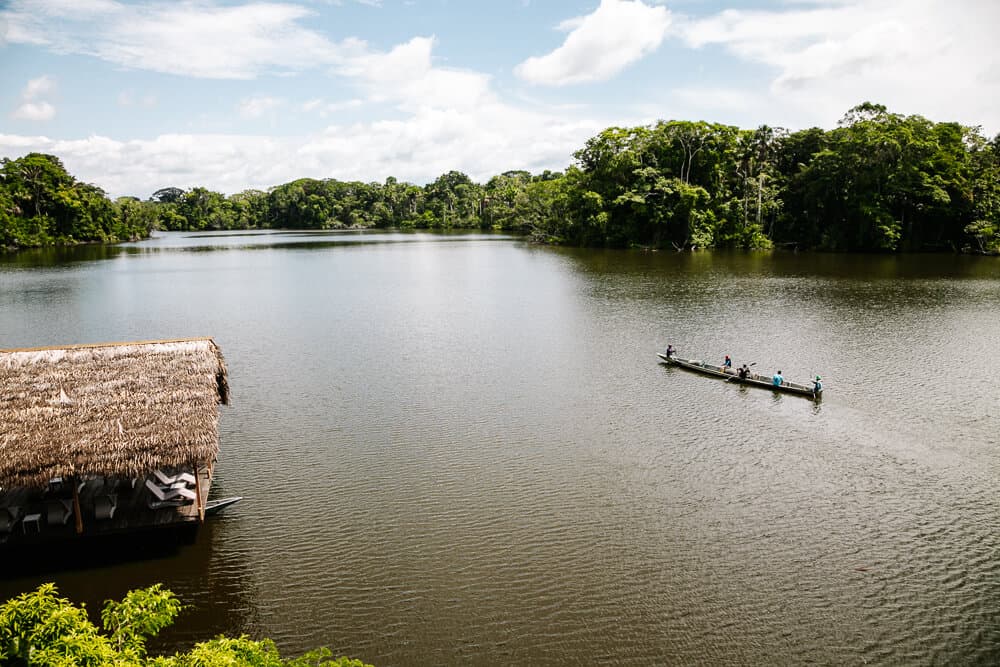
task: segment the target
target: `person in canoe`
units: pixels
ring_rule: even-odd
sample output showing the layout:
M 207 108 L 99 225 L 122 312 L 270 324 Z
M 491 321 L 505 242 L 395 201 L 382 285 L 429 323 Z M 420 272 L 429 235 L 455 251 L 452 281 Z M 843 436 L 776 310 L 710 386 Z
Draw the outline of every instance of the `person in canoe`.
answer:
M 729 355 L 725 355 L 725 357 L 723 365 L 725 370 L 727 371 L 731 369 L 732 367 L 732 361 Z
M 816 375 L 812 385 L 814 385 L 813 390 L 814 393 L 820 393 L 822 390 L 821 376 Z
M 772 376 L 773 386 L 780 386 L 784 383 L 784 379 L 781 373 L 780 369 Z
M 738 375 L 741 380 L 746 380 L 749 376 L 750 372 L 748 366 L 745 364 L 739 368 L 737 372 Z
M 671 345 L 673 344 L 668 344 L 665 354 L 665 355 L 668 359 L 672 357 L 676 352 L 675 348 Z

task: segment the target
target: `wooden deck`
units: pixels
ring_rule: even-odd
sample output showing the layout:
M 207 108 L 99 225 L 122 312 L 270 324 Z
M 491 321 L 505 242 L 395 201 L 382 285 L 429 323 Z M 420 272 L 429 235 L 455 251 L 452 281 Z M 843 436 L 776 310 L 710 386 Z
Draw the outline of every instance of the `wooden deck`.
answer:
M 196 499 L 182 504 L 150 508 L 155 498 L 145 484 L 145 479 L 125 480 L 102 478 L 56 481 L 45 490 L 13 489 L 0 492 L 0 511 L 13 509 L 17 517 L 7 531 L 0 530 L 0 555 L 7 548 L 16 548 L 49 545 L 88 538 L 125 534 L 150 529 L 187 526 L 195 530 L 203 517 L 201 510 L 207 501 L 212 480 L 212 466 L 200 466 L 197 477 Z M 113 515 L 107 516 L 113 497 L 115 506 Z M 74 498 L 73 485 L 78 491 Z

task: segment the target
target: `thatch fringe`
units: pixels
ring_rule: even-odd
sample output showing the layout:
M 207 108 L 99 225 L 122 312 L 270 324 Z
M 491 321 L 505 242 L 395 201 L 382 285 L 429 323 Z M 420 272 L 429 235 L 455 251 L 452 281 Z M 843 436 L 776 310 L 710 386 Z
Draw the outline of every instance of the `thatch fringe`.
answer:
M 156 469 L 215 459 L 218 451 L 218 403 L 229 403 L 228 375 L 221 352 L 211 338 L 203 338 L 0 351 L 0 487 L 45 486 L 50 478 L 89 475 L 141 477 Z

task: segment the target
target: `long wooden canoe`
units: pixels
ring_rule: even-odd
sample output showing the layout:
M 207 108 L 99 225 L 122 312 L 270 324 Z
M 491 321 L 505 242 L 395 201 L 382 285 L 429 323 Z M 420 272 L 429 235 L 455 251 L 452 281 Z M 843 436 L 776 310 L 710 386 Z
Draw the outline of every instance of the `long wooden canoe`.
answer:
M 748 385 L 819 399 L 822 395 L 822 389 L 815 391 L 811 385 L 797 383 L 786 380 L 780 385 L 775 385 L 770 376 L 752 372 L 745 380 L 739 377 L 736 369 L 719 365 L 709 364 L 701 360 L 685 359 L 672 355 L 668 357 L 663 353 L 657 353 L 661 360 L 668 365 L 676 365 L 689 370 L 725 379 L 731 382 Z

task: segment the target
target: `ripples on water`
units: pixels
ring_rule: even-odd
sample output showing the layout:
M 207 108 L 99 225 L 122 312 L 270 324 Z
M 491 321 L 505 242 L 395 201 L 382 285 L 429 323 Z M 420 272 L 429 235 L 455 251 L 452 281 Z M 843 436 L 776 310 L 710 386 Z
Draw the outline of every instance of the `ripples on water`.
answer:
M 245 501 L 206 526 L 197 544 L 170 558 L 55 576 L 64 593 L 98 606 L 102 600 L 160 579 L 193 606 L 157 648 L 178 648 L 217 632 L 274 637 L 287 655 L 321 645 L 382 665 L 608 663 L 613 664 L 995 664 L 1000 661 L 997 418 L 1000 279 L 994 259 L 590 252 L 536 248 L 499 236 L 216 234 L 194 238 L 175 235 L 83 261 L 0 263 L 0 341 L 6 346 L 213 334 L 227 356 L 234 403 L 221 414 L 222 452 L 214 495 L 245 495 Z M 801 380 L 820 372 L 828 390 L 821 403 L 716 381 L 658 365 L 654 354 L 670 341 L 685 355 L 758 363 L 755 369 Z M 38 579 L 4 581 L 1 593 L 20 592 Z

